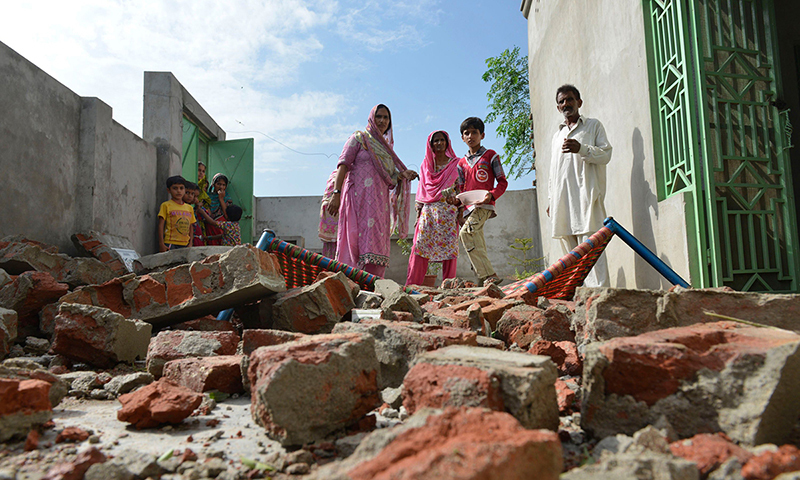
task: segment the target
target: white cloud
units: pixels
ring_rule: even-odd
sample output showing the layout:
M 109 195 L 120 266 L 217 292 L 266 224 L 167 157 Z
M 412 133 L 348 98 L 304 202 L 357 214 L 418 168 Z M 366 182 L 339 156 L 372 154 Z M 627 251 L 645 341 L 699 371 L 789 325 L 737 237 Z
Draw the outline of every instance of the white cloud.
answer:
M 352 43 L 362 46 L 372 51 L 381 51 L 386 50 L 393 51 L 405 48 L 418 49 L 426 44 L 425 35 L 417 29 L 416 24 L 423 24 L 433 26 L 438 25 L 440 16 L 443 12 L 438 8 L 439 0 L 420 0 L 415 2 L 390 2 L 368 1 L 359 3 L 360 8 L 351 8 L 337 19 L 337 33 Z
M 304 81 L 310 65 L 322 62 L 332 78 L 372 70 L 376 61 L 362 49 L 374 52 L 419 48 L 425 44 L 425 28 L 438 23 L 442 13 L 439 0 L 387 2 L 342 0 L 230 0 L 223 2 L 208 0 L 149 0 L 145 3 L 131 0 L 36 0 L 7 3 L 0 19 L 0 40 L 81 96 L 98 97 L 114 109 L 114 119 L 138 135 L 142 132 L 143 71 L 170 71 L 232 138 L 254 137 L 256 141 L 256 175 L 284 174 L 300 170 L 332 170 L 346 137 L 366 124 L 366 112 L 354 111 L 369 93 L 367 83 L 337 88 Z M 288 149 L 309 153 L 321 153 L 325 155 L 299 155 Z M 263 135 L 268 135 L 287 146 L 281 145 Z

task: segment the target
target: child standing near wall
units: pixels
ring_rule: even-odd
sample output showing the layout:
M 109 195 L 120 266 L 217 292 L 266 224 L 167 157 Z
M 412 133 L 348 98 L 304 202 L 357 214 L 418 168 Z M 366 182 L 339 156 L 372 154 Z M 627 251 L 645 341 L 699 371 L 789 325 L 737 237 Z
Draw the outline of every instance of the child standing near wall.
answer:
M 220 239 L 223 246 L 233 246 L 242 244 L 239 222 L 243 213 L 242 207 L 232 204 L 227 207 L 226 211 L 228 219 L 227 221 L 223 219 L 214 220 L 209 217 L 204 220 L 208 223 L 220 229 L 222 233 L 218 235 L 210 235 L 206 238 L 210 240 Z
M 205 237 L 203 229 L 203 223 L 199 220 L 209 216 L 207 211 L 203 206 L 200 200 L 200 187 L 196 183 L 186 181 L 186 192 L 183 199 L 185 203 L 193 207 L 195 217 L 197 221 L 192 225 L 193 229 L 193 240 L 191 246 L 205 246 Z
M 171 199 L 161 204 L 158 215 L 159 251 L 164 252 L 169 250 L 188 247 L 192 242 L 193 236 L 192 224 L 196 222 L 192 206 L 183 202 L 186 188 L 186 180 L 181 176 L 173 176 L 168 178 L 166 183 Z
M 483 120 L 476 117 L 470 117 L 463 121 L 460 127 L 462 138 L 469 148 L 468 154 L 457 163 L 458 176 L 457 187 L 460 192 L 479 190 L 487 191 L 484 198 L 475 203 L 466 206 L 466 220 L 460 229 L 459 236 L 472 265 L 482 284 L 491 283 L 499 284 L 501 280 L 496 274 L 488 258 L 483 229 L 485 222 L 495 216 L 495 202 L 506 190 L 508 183 L 498 155 L 495 151 L 482 147 L 481 142 L 485 137 Z

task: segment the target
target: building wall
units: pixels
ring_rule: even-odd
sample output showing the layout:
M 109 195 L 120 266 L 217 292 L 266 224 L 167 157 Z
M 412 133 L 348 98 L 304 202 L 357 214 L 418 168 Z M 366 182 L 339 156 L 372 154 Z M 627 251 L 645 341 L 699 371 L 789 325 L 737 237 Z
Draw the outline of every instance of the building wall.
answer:
M 63 252 L 73 255 L 77 253 L 70 239 L 71 234 L 93 230 L 127 237 L 140 255 L 156 253 L 158 249 L 156 230 L 159 204 L 168 199 L 165 181 L 168 176 L 181 174 L 182 133 L 183 115 L 187 115 L 211 138 L 225 140 L 225 133 L 170 72 L 144 72 L 144 140 L 113 120 L 111 107 L 98 98 L 79 96 L 4 44 L 0 43 L 0 78 L 4 79 L 0 93 L 0 142 L 0 170 L 3 174 L 3 191 L 4 208 L 0 208 L 0 237 L 20 234 L 32 239 L 55 245 Z
M 74 224 L 77 207 L 75 197 L 78 174 L 76 159 L 78 155 L 81 105 L 81 98 L 0 42 L 0 76 L 3 80 L 3 86 L 0 90 L 0 137 L 2 144 L 0 151 L 0 164 L 3 175 L 3 206 L 0 210 L 0 237 L 23 233 L 33 239 L 50 242 L 62 247 L 72 246 L 69 238 Z
M 520 256 L 519 252 L 509 247 L 518 238 L 534 238 L 534 246 L 529 255 L 533 258 L 542 257 L 539 240 L 540 236 L 537 214 L 537 200 L 535 188 L 517 191 L 507 191 L 497 202 L 498 216 L 487 222 L 484 231 L 490 259 L 498 275 L 505 277 L 511 276 L 515 270 L 510 255 Z M 260 233 L 265 227 L 274 230 L 279 239 L 296 242 L 313 251 L 321 252 L 322 244 L 318 237 L 318 230 L 321 196 L 308 196 L 304 197 L 256 197 L 256 232 Z M 403 284 L 407 274 L 408 257 L 403 255 L 393 238 L 389 268 L 385 276 Z M 457 275 L 463 278 L 475 278 L 464 250 L 460 247 Z M 409 222 L 410 227 L 409 238 L 413 235 L 413 227 L 415 220 L 415 213 L 412 207 Z M 440 273 L 437 281 L 441 281 Z
M 796 27 L 797 21 L 800 17 L 800 3 L 795 0 L 776 0 L 774 4 L 777 23 L 777 31 L 779 43 L 780 69 L 782 84 L 782 94 L 781 99 L 785 101 L 789 110 L 790 121 L 797 132 L 800 124 L 800 31 Z M 800 183 L 800 139 L 798 133 L 793 133 L 792 144 L 796 146 L 790 150 L 792 177 L 795 188 L 794 194 L 796 215 L 800 216 L 800 194 L 798 190 Z
M 149 220 L 156 207 L 153 175 L 156 159 L 155 148 L 137 137 L 111 119 L 111 108 L 96 98 L 79 96 L 4 44 L 0 43 L 0 76 L 3 80 L 3 87 L 0 91 L 0 135 L 3 147 L 0 151 L 0 169 L 3 173 L 4 208 L 0 209 L 0 236 L 20 234 L 32 239 L 55 245 L 65 253 L 76 254 L 70 238 L 73 233 L 94 229 L 128 237 L 140 253 L 151 253 L 155 246 L 155 223 Z
M 165 184 L 168 177 L 182 174 L 183 136 L 183 114 L 188 115 L 207 137 L 213 140 L 225 140 L 227 135 L 171 72 L 144 72 L 143 138 L 157 147 L 156 178 L 159 205 L 170 198 Z
M 550 237 L 551 224 L 546 214 L 552 136 L 562 118 L 556 109 L 555 92 L 561 84 L 572 83 L 580 90 L 583 101 L 582 115 L 601 119 L 613 148 L 612 158 L 607 168 L 606 211 L 685 279 L 691 283 L 683 198 L 677 195 L 659 203 L 657 199 L 642 4 L 641 0 L 524 0 L 522 4 L 523 13 L 527 11 L 528 25 L 531 108 L 533 112 L 539 204 L 539 219 L 543 234 L 543 250 L 549 264 L 560 256 L 558 243 Z M 613 240 L 607 249 L 611 286 L 631 288 L 666 288 L 671 285 L 621 241 Z

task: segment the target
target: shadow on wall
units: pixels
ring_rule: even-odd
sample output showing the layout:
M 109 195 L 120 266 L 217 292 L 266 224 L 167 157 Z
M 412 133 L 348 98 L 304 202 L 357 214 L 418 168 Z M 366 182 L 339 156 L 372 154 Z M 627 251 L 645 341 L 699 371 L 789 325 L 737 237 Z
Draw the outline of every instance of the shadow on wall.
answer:
M 644 170 L 645 154 L 643 137 L 639 128 L 635 128 L 632 135 L 632 151 L 633 157 L 631 173 L 631 190 L 632 224 L 630 230 L 633 235 L 657 255 L 655 234 L 650 210 L 652 209 L 654 218 L 658 219 L 658 199 L 654 189 L 645 178 Z M 640 255 L 635 255 L 634 266 L 634 288 L 658 289 L 669 288 L 669 283 L 645 260 Z M 620 278 L 624 285 L 625 280 L 624 275 L 617 278 L 617 285 L 620 286 Z

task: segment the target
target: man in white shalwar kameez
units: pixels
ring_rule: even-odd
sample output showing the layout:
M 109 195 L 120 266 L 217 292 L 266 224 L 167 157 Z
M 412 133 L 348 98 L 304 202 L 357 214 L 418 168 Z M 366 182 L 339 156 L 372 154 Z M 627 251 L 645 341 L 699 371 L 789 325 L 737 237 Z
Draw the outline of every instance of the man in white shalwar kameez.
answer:
M 579 91 L 573 85 L 564 85 L 557 90 L 557 108 L 563 114 L 564 118 L 553 138 L 548 197 L 549 203 L 547 211 L 552 220 L 552 237 L 560 240 L 563 255 L 567 254 L 603 226 L 602 222 L 606 217 L 604 202 L 606 190 L 606 165 L 611 159 L 612 147 L 608 141 L 603 125 L 596 119 L 580 116 L 579 109 L 582 105 Z M 608 269 L 605 254 L 602 254 L 584 282 L 585 286 L 609 286 Z

